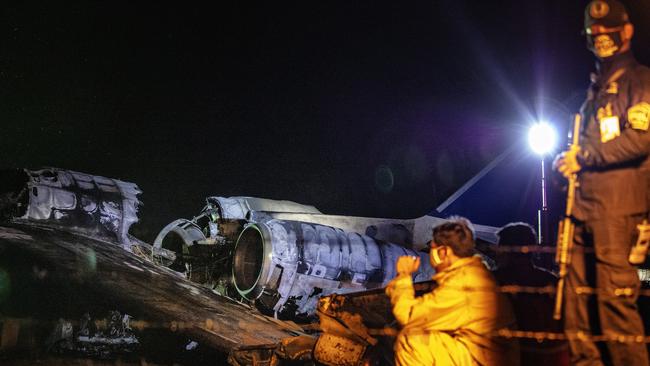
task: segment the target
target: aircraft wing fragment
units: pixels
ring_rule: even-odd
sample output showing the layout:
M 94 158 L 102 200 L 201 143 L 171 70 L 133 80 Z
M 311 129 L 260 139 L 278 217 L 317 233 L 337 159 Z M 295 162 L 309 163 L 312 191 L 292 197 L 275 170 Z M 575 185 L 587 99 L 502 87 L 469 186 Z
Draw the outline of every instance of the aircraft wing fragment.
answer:
M 282 339 L 303 334 L 300 329 L 289 322 L 280 322 L 262 315 L 253 308 L 217 294 L 206 288 L 185 279 L 177 273 L 138 257 L 122 248 L 118 243 L 104 241 L 80 234 L 40 225 L 12 223 L 0 225 L 0 269 L 7 273 L 9 278 L 34 268 L 61 281 L 68 281 L 82 293 L 84 288 L 91 288 L 92 297 L 101 296 L 103 302 L 111 302 L 108 306 L 121 309 L 132 315 L 136 321 L 177 332 L 204 345 L 232 355 L 240 351 L 273 350 Z M 9 301 L 35 301 L 36 299 L 18 299 L 22 290 L 9 288 Z M 70 311 L 69 306 L 61 312 Z M 20 283 L 19 278 L 12 282 Z

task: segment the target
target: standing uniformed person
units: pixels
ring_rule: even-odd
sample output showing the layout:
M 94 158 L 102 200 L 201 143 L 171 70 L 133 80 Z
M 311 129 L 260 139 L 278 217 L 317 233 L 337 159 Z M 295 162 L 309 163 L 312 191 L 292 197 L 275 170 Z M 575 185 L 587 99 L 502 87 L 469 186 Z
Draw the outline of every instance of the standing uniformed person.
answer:
M 556 158 L 555 167 L 566 177 L 578 173 L 578 181 L 573 212 L 575 227 L 572 263 L 567 276 L 564 313 L 565 331 L 570 340 L 571 362 L 577 365 L 602 365 L 601 350 L 590 336 L 605 335 L 609 357 L 614 365 L 648 365 L 648 357 L 643 337 L 644 328 L 636 304 L 640 285 L 636 267 L 628 263 L 628 255 L 636 239 L 636 227 L 648 214 L 648 203 L 647 156 L 650 149 L 650 69 L 637 63 L 629 48 L 634 30 L 624 6 L 618 0 L 596 0 L 589 3 L 585 11 L 585 32 L 588 47 L 597 58 L 596 73 L 592 74 L 592 82 L 581 110 L 583 125 L 580 138 L 580 148 L 564 152 Z M 596 294 L 581 290 L 596 287 Z

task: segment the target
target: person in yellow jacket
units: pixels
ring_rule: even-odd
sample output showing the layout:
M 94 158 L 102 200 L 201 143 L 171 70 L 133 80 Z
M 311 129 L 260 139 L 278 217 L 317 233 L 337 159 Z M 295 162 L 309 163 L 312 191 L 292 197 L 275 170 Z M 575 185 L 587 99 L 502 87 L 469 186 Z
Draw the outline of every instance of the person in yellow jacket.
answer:
M 433 278 L 438 286 L 429 293 L 416 298 L 411 277 L 420 265 L 419 257 L 401 256 L 396 265 L 398 276 L 387 285 L 386 292 L 390 297 L 394 316 L 403 328 L 395 341 L 395 360 L 397 365 L 457 366 L 472 365 L 519 365 L 519 348 L 516 340 L 498 337 L 494 334 L 501 329 L 515 329 L 514 315 L 506 297 L 498 292 L 495 281 L 478 256 L 474 256 L 474 236 L 469 221 L 459 217 L 434 228 L 430 251 L 430 262 L 437 272 Z

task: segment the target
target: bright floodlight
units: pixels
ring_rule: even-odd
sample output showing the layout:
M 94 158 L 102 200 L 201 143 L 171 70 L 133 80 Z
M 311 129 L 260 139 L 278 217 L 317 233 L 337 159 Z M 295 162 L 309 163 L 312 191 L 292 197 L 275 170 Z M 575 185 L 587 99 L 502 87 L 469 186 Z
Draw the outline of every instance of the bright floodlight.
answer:
M 540 155 L 546 154 L 552 151 L 555 147 L 557 138 L 556 133 L 552 126 L 545 122 L 540 122 L 535 124 L 530 128 L 528 136 L 529 145 L 534 152 Z

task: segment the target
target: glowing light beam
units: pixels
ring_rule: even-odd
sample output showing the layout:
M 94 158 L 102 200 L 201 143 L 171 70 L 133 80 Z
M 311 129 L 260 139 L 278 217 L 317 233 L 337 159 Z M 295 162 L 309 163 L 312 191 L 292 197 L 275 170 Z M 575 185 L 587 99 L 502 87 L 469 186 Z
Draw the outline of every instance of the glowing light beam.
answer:
M 544 155 L 553 151 L 556 146 L 557 140 L 557 134 L 553 127 L 548 122 L 539 122 L 530 127 L 528 135 L 528 141 L 531 149 L 538 155 Z

